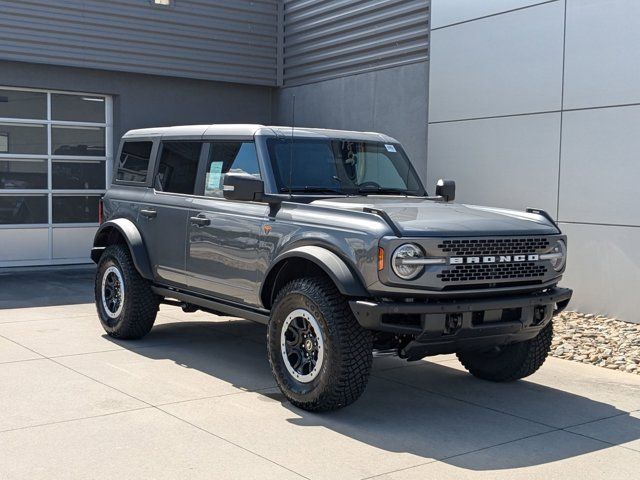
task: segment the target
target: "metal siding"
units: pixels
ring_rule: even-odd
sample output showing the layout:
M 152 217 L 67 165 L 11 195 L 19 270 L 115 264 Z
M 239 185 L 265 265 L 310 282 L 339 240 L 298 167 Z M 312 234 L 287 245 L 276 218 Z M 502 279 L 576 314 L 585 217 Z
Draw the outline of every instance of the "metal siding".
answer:
M 277 77 L 277 0 L 176 0 L 171 7 L 153 6 L 149 0 L 68 0 L 53 2 L 46 0 L 0 0 L 0 59 L 203 79 L 273 86 Z
M 429 24 L 430 0 L 340 0 L 328 1 L 306 0 L 284 0 L 283 82 L 285 86 L 299 85 L 401 65 L 428 60 L 429 50 Z

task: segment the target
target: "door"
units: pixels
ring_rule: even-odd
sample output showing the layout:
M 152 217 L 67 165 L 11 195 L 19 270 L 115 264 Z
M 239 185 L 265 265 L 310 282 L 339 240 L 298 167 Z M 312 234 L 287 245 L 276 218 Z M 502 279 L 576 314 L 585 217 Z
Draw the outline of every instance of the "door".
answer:
M 254 306 L 260 305 L 257 287 L 257 247 L 263 224 L 268 212 L 268 206 L 262 203 L 233 201 L 224 199 L 222 191 L 222 176 L 228 172 L 249 174 L 261 178 L 257 159 L 255 145 L 252 141 L 217 141 L 210 144 L 208 156 L 204 163 L 204 171 L 200 181 L 203 195 L 194 198 L 189 214 L 187 264 L 188 283 L 191 290 L 199 291 L 206 294 L 231 300 Z
M 139 225 L 145 242 L 156 281 L 160 283 L 181 287 L 187 284 L 185 271 L 187 234 L 189 211 L 192 203 L 199 163 L 203 147 L 203 142 L 172 140 L 162 142 L 154 178 L 153 187 L 146 196 L 144 203 L 139 212 Z

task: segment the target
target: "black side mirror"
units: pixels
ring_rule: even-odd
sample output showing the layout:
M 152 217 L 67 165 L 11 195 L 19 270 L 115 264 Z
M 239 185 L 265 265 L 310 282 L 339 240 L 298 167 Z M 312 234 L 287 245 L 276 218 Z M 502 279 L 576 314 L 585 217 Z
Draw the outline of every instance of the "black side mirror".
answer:
M 262 180 L 247 174 L 225 174 L 223 181 L 223 194 L 225 199 L 243 201 L 262 201 L 264 196 L 264 183 Z
M 448 202 L 452 202 L 455 198 L 455 189 L 456 191 L 455 181 L 451 180 L 447 180 L 439 179 L 436 185 L 436 196 L 442 197 L 443 201 Z

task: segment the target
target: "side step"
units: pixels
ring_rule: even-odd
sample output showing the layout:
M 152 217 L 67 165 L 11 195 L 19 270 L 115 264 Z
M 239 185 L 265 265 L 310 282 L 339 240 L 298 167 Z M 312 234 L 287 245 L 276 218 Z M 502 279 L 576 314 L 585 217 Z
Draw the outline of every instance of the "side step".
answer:
M 197 306 L 200 309 L 214 314 L 232 316 L 242 318 L 264 324 L 268 324 L 269 318 L 268 310 L 248 308 L 238 304 L 222 300 L 213 299 L 158 286 L 153 286 L 152 289 L 156 294 L 168 298 L 164 303 L 181 306 L 184 304 Z M 178 302 L 173 301 L 169 299 L 176 299 Z

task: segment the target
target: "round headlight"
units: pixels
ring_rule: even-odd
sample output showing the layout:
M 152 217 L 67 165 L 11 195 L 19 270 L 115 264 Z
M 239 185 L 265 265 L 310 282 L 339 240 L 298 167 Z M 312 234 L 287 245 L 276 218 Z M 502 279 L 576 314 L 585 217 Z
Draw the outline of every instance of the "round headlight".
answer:
M 551 264 L 555 271 L 560 271 L 564 268 L 566 261 L 566 255 L 567 251 L 565 242 L 562 240 L 557 240 L 557 241 L 551 253 L 556 255 L 550 259 Z
M 393 254 L 391 261 L 392 268 L 397 276 L 405 280 L 411 280 L 418 276 L 423 270 L 425 266 L 406 263 L 403 261 L 409 259 L 415 259 L 423 257 L 423 252 L 419 246 L 412 244 L 404 244 L 397 248 Z

